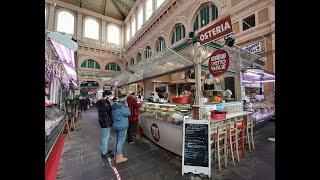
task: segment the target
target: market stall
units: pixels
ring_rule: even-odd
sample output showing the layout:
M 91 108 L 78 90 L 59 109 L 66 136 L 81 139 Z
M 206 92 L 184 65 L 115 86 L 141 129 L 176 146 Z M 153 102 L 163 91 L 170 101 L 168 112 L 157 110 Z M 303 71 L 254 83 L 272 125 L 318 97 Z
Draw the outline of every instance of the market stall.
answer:
M 226 17 L 201 32 L 195 37 L 193 33 L 189 33 L 189 39 L 174 49 L 167 48 L 162 52 L 144 61 L 140 61 L 139 63 L 117 77 L 110 80 L 108 83 L 113 86 L 123 86 L 142 81 L 144 86 L 144 96 L 153 103 L 147 102 L 143 103 L 141 110 L 139 122 L 144 135 L 157 144 L 179 155 L 182 155 L 183 130 L 182 126 L 184 119 L 189 118 L 196 120 L 206 120 L 210 121 L 210 128 L 215 129 L 217 125 L 230 122 L 238 118 L 245 120 L 252 112 L 244 111 L 243 103 L 242 70 L 259 61 L 260 57 L 233 45 L 234 41 L 231 37 L 225 38 L 223 45 L 216 40 L 225 36 L 232 34 L 231 21 L 230 17 Z M 208 34 L 217 27 L 226 26 L 223 32 L 214 36 L 208 36 Z
M 258 123 L 268 120 L 272 119 L 274 116 L 274 103 L 270 102 L 269 100 L 265 98 L 264 93 L 264 84 L 267 83 L 274 83 L 275 81 L 275 75 L 262 69 L 251 68 L 247 68 L 243 70 L 242 69 L 243 85 L 245 89 L 245 103 L 244 107 L 246 111 L 251 111 L 252 113 L 251 117 Z
M 63 132 L 66 126 L 68 126 L 66 117 L 65 103 L 66 99 L 70 99 L 74 97 L 72 89 L 77 86 L 77 77 L 75 69 L 75 57 L 74 53 L 76 49 L 77 45 L 72 43 L 70 44 L 71 39 L 69 39 L 63 35 L 58 33 L 49 33 L 45 42 L 45 158 L 46 162 L 56 142 L 59 137 Z

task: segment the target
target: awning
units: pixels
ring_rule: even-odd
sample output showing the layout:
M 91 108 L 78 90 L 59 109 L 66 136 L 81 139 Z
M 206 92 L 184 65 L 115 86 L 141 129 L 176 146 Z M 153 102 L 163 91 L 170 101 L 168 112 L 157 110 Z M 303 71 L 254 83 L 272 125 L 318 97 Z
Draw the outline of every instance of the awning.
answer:
M 48 34 L 48 36 L 60 59 L 69 77 L 71 82 L 76 86 L 77 78 L 75 60 L 75 51 L 76 51 L 78 47 L 77 43 L 70 39 L 72 38 L 72 37 L 68 35 L 64 35 L 60 33 L 56 32 L 52 32 Z
M 194 65 L 191 61 L 185 58 L 174 51 L 168 48 L 162 52 L 150 58 L 145 61 L 140 61 L 134 67 L 129 67 L 129 69 L 118 76 L 112 79 L 107 82 L 108 85 L 117 86 L 121 86 L 129 84 L 135 83 L 144 79 L 156 77 L 162 75 L 167 74 L 188 68 Z
M 222 47 L 228 54 L 230 58 L 230 62 L 229 67 L 227 71 L 240 73 L 241 70 L 249 66 L 253 63 L 258 62 L 261 57 L 255 54 L 253 54 L 237 46 L 230 47 L 226 46 Z M 199 48 L 202 49 L 202 54 L 204 54 L 204 57 L 205 61 L 201 64 L 204 66 L 208 66 L 208 62 L 209 58 L 212 53 L 213 52 L 219 48 L 215 43 L 209 43 Z
M 262 69 L 248 68 L 242 70 L 243 74 L 243 82 L 246 83 L 265 82 L 274 82 L 275 80 L 275 75 L 272 73 L 266 71 Z

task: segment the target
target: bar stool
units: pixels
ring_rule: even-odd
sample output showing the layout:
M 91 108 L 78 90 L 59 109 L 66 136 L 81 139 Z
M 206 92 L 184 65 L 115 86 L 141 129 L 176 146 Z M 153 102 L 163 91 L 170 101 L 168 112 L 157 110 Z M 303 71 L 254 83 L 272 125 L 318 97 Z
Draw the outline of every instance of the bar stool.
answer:
M 242 156 L 242 158 L 244 158 L 245 142 L 246 137 L 245 134 L 245 128 L 246 124 L 244 120 L 245 119 L 240 118 L 235 120 L 237 131 L 238 148 L 237 149 L 241 148 Z M 239 162 L 239 158 L 238 156 L 238 160 Z M 239 144 L 240 141 L 240 146 Z
M 254 140 L 253 133 L 254 122 L 252 118 L 249 116 L 247 116 L 246 129 L 246 138 L 249 146 L 249 150 L 251 153 L 251 143 L 252 145 L 253 150 L 255 150 Z
M 239 162 L 239 152 L 238 148 L 239 150 L 238 139 L 238 132 L 237 123 L 238 122 L 234 121 L 233 122 L 229 124 L 228 128 L 227 132 L 228 130 L 228 145 L 231 151 L 231 155 L 233 163 L 234 167 L 235 165 L 234 154 L 234 150 L 235 148 L 238 162 Z
M 212 139 L 215 151 L 215 158 L 217 157 L 218 164 L 220 172 L 221 172 L 221 164 L 220 160 L 223 156 L 224 157 L 225 165 L 226 168 L 227 166 L 227 125 L 219 125 L 217 128 L 217 132 L 212 135 Z M 224 153 L 223 155 L 220 154 L 223 149 Z M 222 141 L 222 145 L 221 143 Z

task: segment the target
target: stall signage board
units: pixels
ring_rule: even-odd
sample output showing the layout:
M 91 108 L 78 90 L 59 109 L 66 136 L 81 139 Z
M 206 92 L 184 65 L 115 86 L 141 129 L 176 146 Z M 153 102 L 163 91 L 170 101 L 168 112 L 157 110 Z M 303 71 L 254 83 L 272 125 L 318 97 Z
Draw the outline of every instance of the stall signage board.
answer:
M 208 65 L 210 73 L 215 77 L 218 77 L 222 75 L 226 72 L 227 72 L 229 65 L 229 56 L 227 52 L 223 49 L 218 49 L 212 53 L 208 62 Z
M 254 43 L 243 47 L 241 48 L 249 52 L 254 54 L 257 53 L 261 52 L 262 50 L 261 46 L 261 42 L 256 42 Z
M 216 23 L 203 30 L 199 32 L 198 36 L 200 37 L 200 44 L 202 45 L 214 40 L 218 39 L 229 34 L 233 32 L 232 29 L 231 19 L 229 15 L 228 17 L 222 19 Z
M 183 145 L 182 150 L 183 148 L 182 157 L 182 175 L 189 173 L 198 174 L 202 173 L 211 177 L 211 148 L 210 143 L 211 145 L 210 134 L 210 121 L 204 120 L 184 120 L 183 127 Z

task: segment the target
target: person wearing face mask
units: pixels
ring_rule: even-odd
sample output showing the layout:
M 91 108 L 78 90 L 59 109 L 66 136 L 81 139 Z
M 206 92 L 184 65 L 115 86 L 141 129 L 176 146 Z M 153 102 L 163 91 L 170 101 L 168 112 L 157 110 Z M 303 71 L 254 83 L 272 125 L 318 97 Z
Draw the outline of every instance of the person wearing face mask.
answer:
M 114 155 L 112 152 L 112 150 L 108 150 L 108 146 L 110 135 L 111 128 L 113 124 L 112 113 L 112 104 L 110 103 L 114 103 L 110 100 L 113 98 L 111 92 L 107 90 L 106 89 L 103 93 L 103 97 L 97 103 L 98 112 L 98 116 L 99 124 L 102 130 L 101 147 L 101 154 L 103 158 L 114 157 Z

